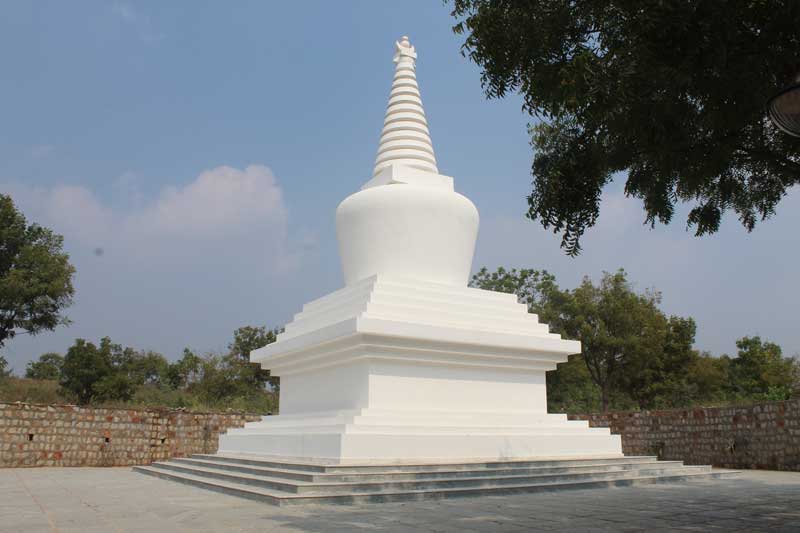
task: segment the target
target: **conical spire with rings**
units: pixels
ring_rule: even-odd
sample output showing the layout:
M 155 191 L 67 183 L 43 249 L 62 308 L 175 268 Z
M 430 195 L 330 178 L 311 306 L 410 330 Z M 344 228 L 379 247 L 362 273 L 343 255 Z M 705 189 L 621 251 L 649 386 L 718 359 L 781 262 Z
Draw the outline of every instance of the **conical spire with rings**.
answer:
M 395 72 L 376 159 L 373 176 L 377 176 L 383 170 L 395 164 L 400 164 L 438 174 L 438 170 L 431 140 L 416 78 L 415 65 L 417 55 L 407 36 L 403 36 L 395 45 L 396 50 L 393 60 L 396 64 Z

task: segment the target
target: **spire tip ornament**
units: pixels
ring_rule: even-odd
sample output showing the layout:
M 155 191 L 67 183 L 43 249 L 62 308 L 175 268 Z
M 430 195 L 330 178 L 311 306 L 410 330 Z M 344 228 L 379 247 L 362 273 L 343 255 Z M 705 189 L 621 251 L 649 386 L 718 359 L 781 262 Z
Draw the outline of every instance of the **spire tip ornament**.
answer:
M 374 168 L 373 177 L 392 166 L 400 164 L 431 173 L 438 174 L 437 164 L 416 77 L 416 65 L 417 53 L 407 36 L 402 36 L 395 44 L 395 53 L 392 59 L 396 66 Z
M 414 46 L 410 42 L 408 36 L 402 36 L 400 40 L 395 42 L 396 53 L 395 54 L 393 60 L 397 64 L 403 57 L 407 57 L 411 58 L 412 62 L 417 59 L 417 55 Z

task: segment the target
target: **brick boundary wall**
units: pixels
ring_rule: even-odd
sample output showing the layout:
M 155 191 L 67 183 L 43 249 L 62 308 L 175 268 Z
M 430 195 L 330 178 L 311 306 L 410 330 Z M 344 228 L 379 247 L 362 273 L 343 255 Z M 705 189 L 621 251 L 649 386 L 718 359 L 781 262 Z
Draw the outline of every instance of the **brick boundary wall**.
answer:
M 126 409 L 82 407 L 70 405 L 45 405 L 18 403 L 0 403 L 0 467 L 77 466 L 121 466 L 145 464 L 174 457 L 186 456 L 195 453 L 213 453 L 217 451 L 219 434 L 233 427 L 242 427 L 245 422 L 259 420 L 262 416 L 242 413 L 198 413 L 168 409 Z
M 612 433 L 621 435 L 623 452 L 627 455 L 656 455 L 663 460 L 681 460 L 689 464 L 709 464 L 720 467 L 739 469 L 762 469 L 800 471 L 800 398 L 786 401 L 744 406 L 645 411 L 613 412 L 604 414 L 570 415 L 571 420 L 588 420 L 591 427 L 609 427 Z

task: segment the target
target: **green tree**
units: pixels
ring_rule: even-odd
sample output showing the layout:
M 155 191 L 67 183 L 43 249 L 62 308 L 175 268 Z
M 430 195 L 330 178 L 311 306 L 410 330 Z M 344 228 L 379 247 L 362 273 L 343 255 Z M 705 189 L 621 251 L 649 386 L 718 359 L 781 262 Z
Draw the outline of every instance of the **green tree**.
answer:
M 568 313 L 572 299 L 571 293 L 560 289 L 554 276 L 545 270 L 523 269 L 507 269 L 500 267 L 494 272 L 490 272 L 484 266 L 470 279 L 470 286 L 486 290 L 516 294 L 520 302 L 527 305 L 529 312 L 536 314 L 541 322 L 548 324 L 551 332 L 564 334 L 564 326 L 569 318 Z M 547 394 L 549 410 L 557 412 L 588 412 L 596 410 L 600 406 L 598 389 L 592 381 L 581 354 L 570 356 L 568 362 L 560 364 L 556 370 L 547 373 Z
M 277 404 L 277 394 L 266 389 L 265 384 L 278 378 L 271 378 L 268 371 L 261 368 L 260 364 L 250 363 L 250 353 L 254 350 L 275 341 L 278 331 L 260 327 L 245 326 L 235 330 L 233 339 L 228 348 L 228 352 L 223 354 L 210 354 L 200 357 L 187 347 L 181 359 L 168 365 L 166 373 L 166 380 L 172 387 L 181 389 L 192 395 L 203 406 L 233 408 L 264 412 L 275 411 Z M 277 390 L 277 382 L 272 389 Z
M 129 347 L 124 348 L 120 345 L 111 343 L 109 347 L 112 366 L 115 372 L 125 376 L 134 386 L 169 384 L 168 368 L 169 364 L 165 357 L 159 353 L 151 351 L 139 351 Z
M 0 380 L 11 376 L 12 372 L 8 367 L 8 363 L 6 359 L 2 356 L 0 356 Z
M 620 373 L 618 386 L 635 401 L 640 409 L 686 405 L 689 373 L 695 354 L 692 348 L 695 339 L 696 325 L 693 319 L 674 316 L 668 318 L 654 305 L 660 300 L 660 296 L 653 304 L 640 307 L 642 326 L 638 341 L 631 346 L 623 361 L 623 367 Z
M 553 274 L 530 269 L 506 269 L 501 267 L 495 273 L 483 268 L 471 278 L 470 286 L 484 289 L 513 293 L 554 332 L 581 341 L 583 351 L 547 374 L 548 406 L 554 410 L 573 412 L 590 410 L 600 407 L 606 411 L 612 403 L 617 408 L 669 406 L 684 403 L 688 386 L 689 367 L 694 357 L 692 349 L 696 327 L 692 318 L 668 317 L 658 308 L 661 296 L 657 291 L 634 292 L 623 269 L 613 274 L 605 273 L 599 285 L 594 285 L 588 277 L 574 290 L 560 290 Z
M 67 391 L 75 396 L 80 404 L 87 404 L 99 398 L 100 392 L 97 387 L 99 382 L 114 373 L 111 361 L 111 343 L 109 338 L 103 338 L 100 347 L 83 339 L 76 339 L 75 343 L 68 350 L 64 360 L 60 385 Z M 103 393 L 108 393 L 107 386 Z
M 133 397 L 137 387 L 137 383 L 129 376 L 121 372 L 113 371 L 93 384 L 92 390 L 93 392 L 93 401 L 101 402 L 106 401 L 114 401 L 129 402 Z
M 115 343 L 108 337 L 103 337 L 98 346 L 82 339 L 77 339 L 64 358 L 61 375 L 61 384 L 63 388 L 76 396 L 79 402 L 83 404 L 113 400 L 125 402 L 131 400 L 137 388 L 144 386 L 169 386 L 170 380 L 168 363 L 162 355 L 151 351 L 140 351 Z
M 724 403 L 729 399 L 730 379 L 730 360 L 729 356 L 715 357 L 707 352 L 695 352 L 693 359 L 689 366 L 687 381 L 687 404 L 692 405 L 700 403 Z
M 471 277 L 469 286 L 492 291 L 516 294 L 520 302 L 527 305 L 529 312 L 536 314 L 540 321 L 547 323 L 552 331 L 560 334 L 565 319 L 564 312 L 567 302 L 571 299 L 569 293 L 561 290 L 558 285 L 554 276 L 545 270 L 523 269 L 515 269 L 507 270 L 503 267 L 499 267 L 495 272 L 489 272 L 485 266 Z
M 26 378 L 42 380 L 60 380 L 62 369 L 64 362 L 64 357 L 57 353 L 51 353 L 42 354 L 37 361 L 33 361 L 29 362 L 26 368 Z
M 501 98 L 518 91 L 523 98 L 523 109 L 538 121 L 528 129 L 535 154 L 532 166 L 533 184 L 527 216 L 562 235 L 562 245 L 570 255 L 580 252 L 580 237 L 598 219 L 602 188 L 623 172 L 627 177 L 624 194 L 642 200 L 647 223 L 670 223 L 678 202 L 693 203 L 687 220 L 697 235 L 716 232 L 726 210 L 733 210 L 747 230 L 752 230 L 758 220 L 771 216 L 787 190 L 800 181 L 800 141 L 778 131 L 765 116 L 765 101 L 798 75 L 800 3 L 794 0 L 756 2 L 649 0 L 634 2 L 622 0 L 569 1 L 565 0 L 452 0 L 455 33 L 465 35 L 463 53 L 482 68 L 481 82 L 488 98 Z
M 74 269 L 67 254 L 62 252 L 63 238 L 50 230 L 35 224 L 28 225 L 24 216 L 17 210 L 9 196 L 0 194 L 0 348 L 9 339 L 21 332 L 33 335 L 46 330 L 52 330 L 68 321 L 62 310 L 71 304 L 74 291 L 72 284 Z
M 269 330 L 263 326 L 244 326 L 235 330 L 233 342 L 229 346 L 229 355 L 239 361 L 229 361 L 230 370 L 236 372 L 239 380 L 249 381 L 251 385 L 257 388 L 262 386 L 266 381 L 274 390 L 279 391 L 279 377 L 273 377 L 268 369 L 262 369 L 260 364 L 256 363 L 250 364 L 250 352 L 276 341 L 280 330 L 276 329 Z M 248 363 L 245 365 L 237 364 L 240 362 Z
M 584 413 L 595 412 L 601 408 L 601 399 L 598 387 L 593 383 L 582 354 L 574 354 L 569 357 L 567 362 L 560 364 L 556 370 L 547 373 L 547 400 L 549 412 Z
M 263 326 L 244 326 L 234 330 L 234 339 L 229 345 L 229 353 L 239 357 L 244 360 L 250 361 L 250 352 L 276 341 L 279 330 L 269 330 Z
M 588 277 L 573 292 L 573 299 L 569 312 L 570 318 L 564 330 L 568 335 L 581 341 L 583 358 L 593 382 L 599 387 L 602 410 L 607 412 L 614 388 L 634 381 L 624 371 L 642 371 L 651 365 L 641 365 L 658 347 L 658 313 L 657 306 L 661 296 L 657 293 L 635 294 L 624 271 L 620 270 L 615 273 L 604 273 L 599 285 L 594 285 Z M 654 378 L 653 372 L 648 372 L 636 386 L 642 388 Z
M 214 354 L 209 354 L 200 359 L 200 375 L 198 380 L 187 388 L 205 405 L 230 408 L 253 409 L 264 411 L 273 411 L 276 405 L 275 401 L 275 394 L 267 391 L 265 385 L 266 377 L 258 366 L 245 361 L 233 354 L 218 355 Z
M 797 373 L 796 363 L 793 359 L 783 357 L 781 347 L 771 342 L 764 341 L 758 336 L 753 337 L 744 337 L 736 342 L 738 352 L 737 357 L 731 360 L 730 367 L 731 385 L 735 394 L 739 397 L 751 399 L 787 399 L 796 385 Z
M 168 371 L 169 363 L 162 354 L 150 350 L 137 353 L 130 367 L 129 372 L 135 383 L 142 385 L 168 385 Z
M 201 358 L 188 348 L 184 348 L 182 359 L 168 365 L 166 375 L 167 382 L 171 388 L 178 389 L 185 388 L 197 382 L 201 374 Z

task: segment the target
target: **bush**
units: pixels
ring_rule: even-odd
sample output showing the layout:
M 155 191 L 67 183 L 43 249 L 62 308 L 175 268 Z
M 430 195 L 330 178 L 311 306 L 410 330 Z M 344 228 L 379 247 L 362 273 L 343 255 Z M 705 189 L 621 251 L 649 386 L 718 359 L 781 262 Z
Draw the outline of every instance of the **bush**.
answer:
M 0 381 L 0 400 L 7 402 L 18 402 L 48 404 L 57 404 L 74 403 L 75 398 L 68 394 L 64 394 L 57 381 L 49 380 L 39 380 L 23 378 L 10 377 Z

